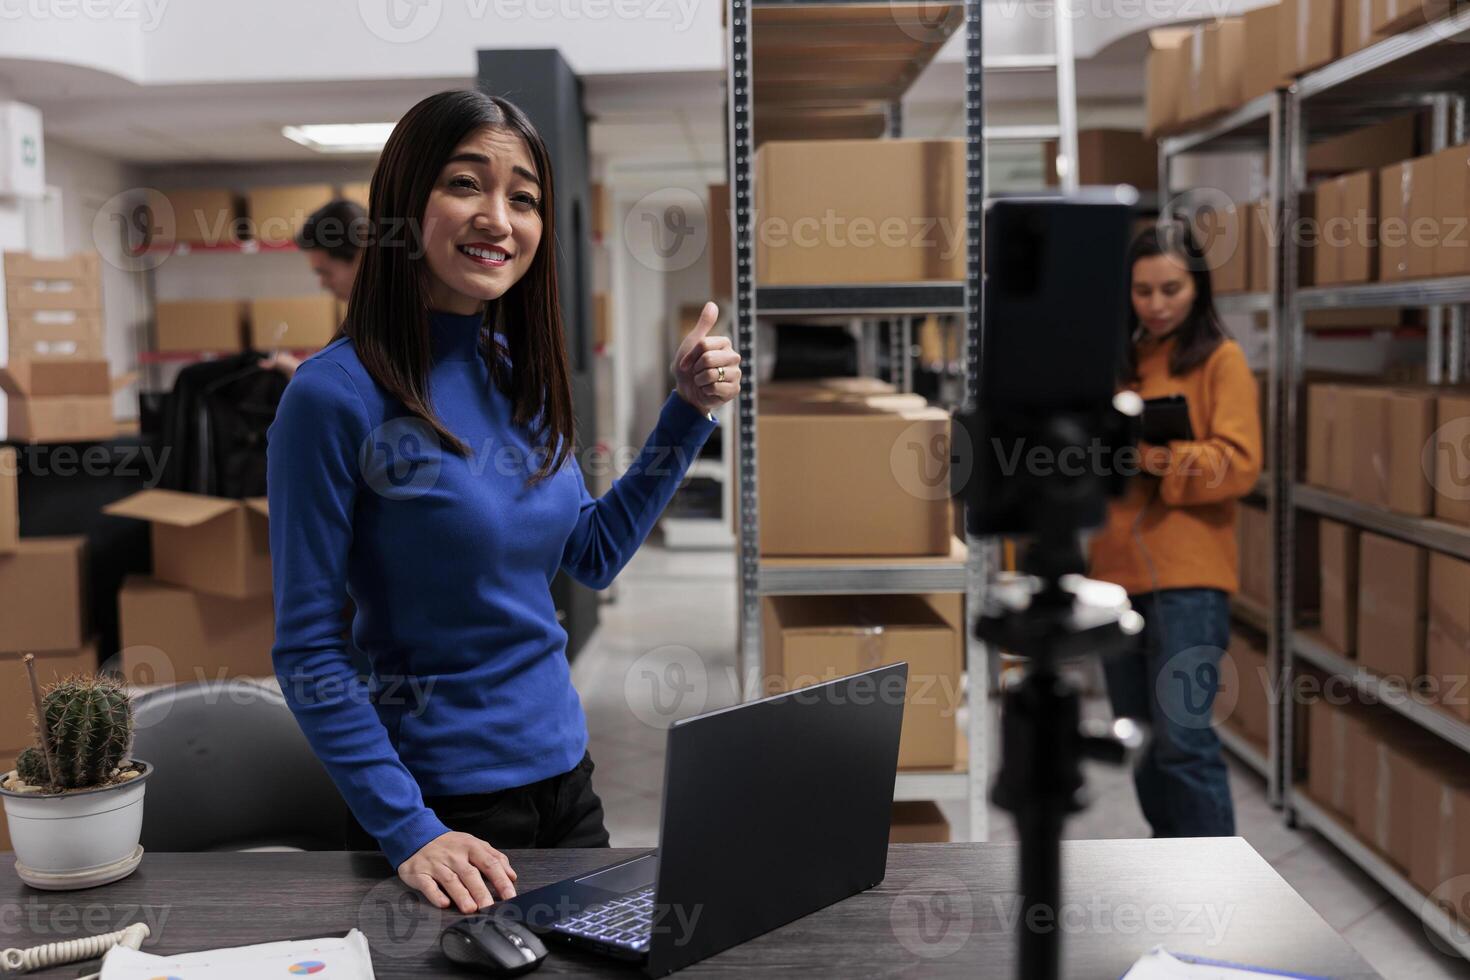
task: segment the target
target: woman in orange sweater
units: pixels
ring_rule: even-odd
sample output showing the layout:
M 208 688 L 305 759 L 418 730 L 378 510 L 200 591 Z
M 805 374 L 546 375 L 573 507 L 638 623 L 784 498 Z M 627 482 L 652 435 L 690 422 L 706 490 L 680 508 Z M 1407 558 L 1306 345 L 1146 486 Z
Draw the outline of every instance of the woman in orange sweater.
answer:
M 1133 481 L 1126 496 L 1112 505 L 1106 526 L 1091 541 L 1092 576 L 1124 586 L 1146 623 L 1139 651 L 1104 663 L 1114 715 L 1139 719 L 1150 725 L 1154 735 L 1147 757 L 1134 775 L 1138 799 L 1156 837 L 1233 836 L 1234 818 L 1226 768 L 1211 718 L 1222 658 L 1229 639 L 1229 594 L 1237 589 L 1236 501 L 1252 489 L 1261 471 L 1262 441 L 1255 380 L 1240 346 L 1225 335 L 1213 305 L 1210 271 L 1186 224 L 1167 221 L 1140 234 L 1130 250 L 1132 308 L 1123 385 L 1146 399 L 1184 394 L 1195 440 L 1140 446 L 1143 473 Z

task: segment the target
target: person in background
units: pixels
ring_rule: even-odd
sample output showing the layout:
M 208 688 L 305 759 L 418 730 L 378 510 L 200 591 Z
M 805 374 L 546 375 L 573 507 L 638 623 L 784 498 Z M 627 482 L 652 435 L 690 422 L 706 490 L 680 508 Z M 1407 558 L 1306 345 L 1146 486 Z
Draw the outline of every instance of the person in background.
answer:
M 710 302 L 674 357 L 667 396 L 640 455 L 600 498 L 590 494 L 579 462 L 565 328 L 559 303 L 554 175 L 546 145 L 522 109 L 473 89 L 430 96 L 405 113 L 384 145 L 372 180 L 371 227 L 339 338 L 303 362 L 284 394 L 266 443 L 275 621 L 273 662 L 286 702 L 350 808 L 343 836 L 348 849 L 382 849 L 402 881 L 439 907 L 470 913 L 515 894 L 515 874 L 503 848 L 608 846 L 602 803 L 593 788 L 587 729 L 550 586 L 559 569 L 593 590 L 606 588 L 643 543 L 717 423 L 713 412 L 741 389 L 740 359 L 727 337 L 709 336 L 719 310 Z M 368 685 L 360 685 L 343 638 L 343 606 L 352 598 L 351 639 L 373 664 Z
M 1213 728 L 1213 706 L 1230 631 L 1229 595 L 1237 589 L 1236 501 L 1252 490 L 1262 469 L 1262 438 L 1255 381 L 1242 348 L 1226 336 L 1213 305 L 1211 273 L 1187 223 L 1167 219 L 1140 234 L 1130 249 L 1131 299 L 1123 385 L 1147 399 L 1184 394 L 1195 440 L 1139 446 L 1143 473 L 1131 482 L 1126 496 L 1112 503 L 1106 525 L 1091 541 L 1091 576 L 1123 586 L 1147 623 L 1136 652 L 1103 663 L 1113 714 L 1148 723 L 1154 736 L 1146 757 L 1134 774 L 1138 800 L 1156 837 L 1229 836 L 1235 834 L 1233 806 L 1220 742 Z
M 294 241 L 306 257 L 322 288 L 344 303 L 348 301 L 361 260 L 367 227 L 367 213 L 357 202 L 337 198 L 317 210 L 307 219 Z M 279 370 L 289 378 L 293 376 L 302 361 L 289 352 L 277 350 L 259 364 L 263 368 Z

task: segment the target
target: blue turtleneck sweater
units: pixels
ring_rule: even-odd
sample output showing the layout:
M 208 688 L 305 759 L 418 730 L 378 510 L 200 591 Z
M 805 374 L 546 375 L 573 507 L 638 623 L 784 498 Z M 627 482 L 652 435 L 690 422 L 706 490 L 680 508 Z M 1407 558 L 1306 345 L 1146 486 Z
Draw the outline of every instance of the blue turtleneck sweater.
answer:
M 447 828 L 424 802 L 424 796 L 482 793 L 523 785 L 572 770 L 587 748 L 585 720 L 565 656 L 566 633 L 557 619 L 549 585 L 560 568 L 590 588 L 605 588 L 640 546 L 716 423 L 671 392 L 639 457 L 602 498 L 591 497 L 575 458 L 530 491 L 522 486 L 538 461 L 477 348 L 480 317 L 433 313 L 429 397 L 437 417 L 470 448 L 468 458 L 440 449 L 432 430 L 411 416 L 366 373 L 350 340 L 337 340 L 303 363 L 287 388 L 268 436 L 268 489 L 275 611 L 274 669 L 297 721 L 362 827 L 376 839 L 395 868 Z M 344 646 L 346 598 L 355 604 L 351 638 L 372 663 L 373 676 L 361 685 Z

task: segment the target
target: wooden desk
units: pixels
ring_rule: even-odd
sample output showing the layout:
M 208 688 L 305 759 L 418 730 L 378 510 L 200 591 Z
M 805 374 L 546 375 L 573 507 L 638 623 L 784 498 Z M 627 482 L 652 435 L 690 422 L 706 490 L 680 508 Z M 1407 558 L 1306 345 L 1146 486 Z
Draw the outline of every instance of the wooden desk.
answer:
M 32 890 L 15 878 L 12 854 L 0 854 L 0 947 L 24 947 L 117 929 L 144 920 L 155 930 L 143 950 L 163 954 L 363 930 L 371 944 L 377 978 L 469 977 L 437 951 L 438 933 L 459 914 L 435 909 L 400 883 L 382 856 L 373 852 L 147 853 L 140 868 L 126 880 L 82 892 L 52 893 Z M 1067 977 L 1118 978 L 1150 946 L 1344 979 L 1378 976 L 1242 839 L 1229 838 L 1201 840 L 1079 841 L 1064 844 L 1066 896 L 1062 918 Z M 893 845 L 885 882 L 868 891 L 682 971 L 680 976 L 751 975 L 818 977 L 895 976 L 1012 978 L 1018 849 L 1008 844 Z M 509 851 L 522 891 L 640 852 L 633 850 Z M 639 975 L 593 955 L 555 948 L 539 974 Z M 81 963 L 28 975 L 48 978 L 77 977 Z

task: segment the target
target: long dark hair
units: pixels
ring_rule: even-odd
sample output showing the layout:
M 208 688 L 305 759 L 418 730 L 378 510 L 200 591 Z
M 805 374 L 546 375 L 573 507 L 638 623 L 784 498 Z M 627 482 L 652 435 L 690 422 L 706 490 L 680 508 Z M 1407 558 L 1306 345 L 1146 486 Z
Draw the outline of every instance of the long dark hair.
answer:
M 1139 381 L 1136 339 L 1141 324 L 1131 301 L 1131 277 L 1136 263 L 1143 259 L 1164 255 L 1179 259 L 1189 271 L 1195 287 L 1195 297 L 1191 311 L 1173 334 L 1178 339 L 1169 357 L 1170 375 L 1178 377 L 1188 373 L 1203 364 L 1227 337 L 1214 305 L 1211 272 L 1206 254 L 1200 246 L 1187 221 L 1177 218 L 1163 218 L 1139 233 L 1130 247 L 1127 265 L 1130 277 L 1130 299 L 1126 321 L 1127 339 L 1125 346 L 1124 381 L 1130 383 Z
M 522 110 L 507 100 L 473 90 L 439 92 L 414 105 L 397 124 L 382 150 L 370 184 L 368 218 L 371 232 L 353 288 L 342 328 L 368 373 L 412 413 L 433 428 L 446 448 L 463 457 L 469 449 L 435 417 L 429 402 L 427 381 L 431 355 L 428 308 L 430 273 L 424 254 L 422 221 L 431 191 L 454 149 L 479 128 L 493 127 L 524 139 L 540 181 L 542 232 L 538 248 L 524 276 L 498 299 L 486 304 L 479 351 L 490 367 L 495 385 L 511 400 L 514 424 L 528 428 L 542 461 L 527 483 L 533 486 L 559 469 L 574 450 L 575 424 L 557 281 L 554 184 L 550 157 L 542 138 Z

